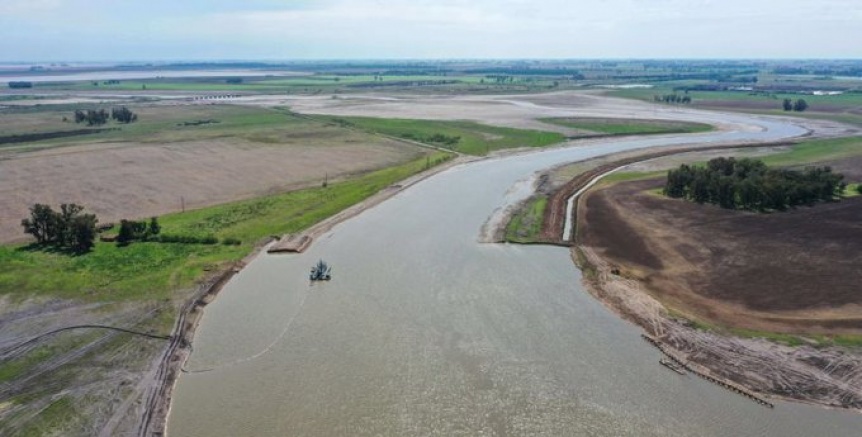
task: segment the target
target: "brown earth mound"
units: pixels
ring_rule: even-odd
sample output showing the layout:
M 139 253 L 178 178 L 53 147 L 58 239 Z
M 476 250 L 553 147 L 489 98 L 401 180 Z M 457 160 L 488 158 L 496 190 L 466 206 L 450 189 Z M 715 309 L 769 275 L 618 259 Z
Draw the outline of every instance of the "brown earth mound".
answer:
M 592 192 L 581 203 L 579 235 L 581 244 L 595 248 L 612 262 L 619 264 L 623 274 L 643 280 L 654 295 L 673 308 L 698 318 L 732 326 L 790 332 L 859 332 L 862 328 L 862 222 L 862 196 L 781 213 L 765 214 L 726 210 L 714 206 L 669 199 L 647 192 L 662 185 L 661 179 L 619 184 Z

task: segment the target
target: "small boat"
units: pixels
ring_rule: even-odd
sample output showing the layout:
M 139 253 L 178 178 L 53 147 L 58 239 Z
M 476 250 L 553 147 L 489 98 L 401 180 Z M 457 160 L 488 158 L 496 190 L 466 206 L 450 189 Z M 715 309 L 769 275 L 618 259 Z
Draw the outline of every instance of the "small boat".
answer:
M 331 272 L 332 268 L 328 264 L 321 259 L 317 264 L 311 268 L 311 272 L 309 276 L 311 281 L 327 281 L 331 279 Z
M 662 365 L 672 370 L 681 375 L 686 375 L 685 369 L 679 364 L 671 360 L 661 358 L 659 361 Z

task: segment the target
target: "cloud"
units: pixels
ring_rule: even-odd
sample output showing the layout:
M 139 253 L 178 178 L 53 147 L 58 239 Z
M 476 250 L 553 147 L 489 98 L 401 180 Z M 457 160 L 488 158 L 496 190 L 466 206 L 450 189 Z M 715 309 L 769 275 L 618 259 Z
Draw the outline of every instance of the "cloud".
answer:
M 62 0 L 3 0 L 0 3 L 0 16 L 5 18 L 14 17 L 31 17 L 35 14 L 54 12 L 63 7 L 65 2 Z
M 570 0 L 190 0 L 117 1 L 100 7 L 87 7 L 87 0 L 0 0 L 0 50 L 6 38 L 21 41 L 42 41 L 44 48 L 69 46 L 65 42 L 77 35 L 114 35 L 109 41 L 90 40 L 94 50 L 108 58 L 135 52 L 136 56 L 160 58 L 247 58 L 532 57 L 796 57 L 827 56 L 859 57 L 862 48 L 853 42 L 862 38 L 862 3 L 857 0 L 606 0 L 602 1 Z M 78 48 L 65 54 L 82 57 Z M 10 56 L 7 50 L 1 50 L 0 58 Z

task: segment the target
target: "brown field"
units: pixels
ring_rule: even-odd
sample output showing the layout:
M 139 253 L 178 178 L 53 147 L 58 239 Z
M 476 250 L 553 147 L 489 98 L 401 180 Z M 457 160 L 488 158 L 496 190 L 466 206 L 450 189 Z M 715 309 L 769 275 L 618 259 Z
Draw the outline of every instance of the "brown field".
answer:
M 677 312 L 703 322 L 750 329 L 797 333 L 862 333 L 862 293 L 858 292 L 862 279 L 862 197 L 847 198 L 842 201 L 801 208 L 784 213 L 763 214 L 726 210 L 713 206 L 668 199 L 647 191 L 662 186 L 663 179 L 618 183 L 592 192 L 581 202 L 580 244 L 591 247 L 620 268 L 622 275 L 642 280 L 652 295 Z M 860 175 L 846 175 L 853 181 Z
M 223 126 L 227 123 L 201 128 L 177 128 L 175 121 L 233 117 L 246 115 L 243 108 L 228 108 L 230 115 L 223 109 L 208 107 L 181 107 L 159 117 L 156 109 L 146 108 L 141 111 L 151 125 L 132 126 L 119 137 L 112 133 L 102 140 L 87 136 L 68 142 L 52 143 L 48 149 L 6 154 L 0 160 L 0 243 L 23 239 L 20 223 L 33 203 L 79 203 L 98 215 L 101 222 L 113 222 L 123 218 L 145 217 L 180 210 L 183 200 L 187 209 L 322 183 L 327 174 L 331 180 L 411 160 L 423 153 L 423 149 L 400 142 L 313 122 L 289 120 L 283 125 L 275 122 L 260 126 Z M 56 119 L 56 114 L 36 114 L 35 119 Z

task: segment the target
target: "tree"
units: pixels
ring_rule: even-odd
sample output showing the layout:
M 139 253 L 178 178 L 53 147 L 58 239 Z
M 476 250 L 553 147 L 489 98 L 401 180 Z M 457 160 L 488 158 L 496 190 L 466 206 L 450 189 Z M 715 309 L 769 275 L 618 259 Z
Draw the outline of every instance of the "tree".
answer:
M 160 224 L 158 222 L 157 217 L 152 217 L 149 224 L 148 234 L 154 236 L 160 234 L 161 228 Z
M 120 225 L 118 235 L 116 240 L 118 245 L 127 245 L 131 243 L 134 239 L 134 231 L 131 222 L 125 219 L 122 219 Z
M 119 234 L 118 232 L 117 241 L 118 245 L 125 246 L 136 240 L 146 240 L 149 235 L 149 227 L 146 221 L 137 221 L 122 219 L 120 225 Z
M 70 237 L 69 248 L 76 253 L 80 254 L 88 252 L 95 246 L 95 238 L 97 233 L 96 226 L 98 221 L 95 215 L 91 214 L 83 214 L 75 217 L 69 225 L 69 235 Z
M 860 184 L 856 186 L 856 189 L 857 193 L 862 194 L 862 184 Z
M 35 204 L 30 209 L 30 218 L 22 220 L 21 224 L 24 228 L 25 232 L 32 235 L 40 245 L 45 245 L 50 243 L 56 239 L 58 220 L 58 215 L 50 206 L 42 204 Z
M 59 212 L 53 210 L 49 205 L 35 204 L 30 208 L 31 218 L 22 220 L 22 225 L 26 232 L 34 236 L 38 244 L 55 247 L 61 249 L 67 249 L 77 253 L 85 253 L 92 249 L 95 240 L 97 219 L 94 214 L 82 214 L 84 208 L 76 204 L 62 204 Z
M 793 104 L 791 99 L 787 98 L 786 97 L 783 101 L 783 110 L 786 111 L 791 111 L 793 108 Z
M 809 167 L 802 171 L 783 169 L 770 169 L 761 161 L 748 158 L 739 159 L 719 157 L 709 161 L 705 167 L 691 167 L 683 164 L 677 169 L 669 171 L 663 193 L 672 198 L 685 198 L 700 203 L 712 203 L 728 209 L 771 210 L 782 210 L 801 205 L 811 205 L 819 201 L 830 201 L 843 194 L 847 186 L 842 174 L 832 172 L 830 167 Z
M 137 114 L 133 113 L 132 111 L 125 107 L 121 107 L 119 108 L 113 108 L 111 111 L 111 118 L 121 123 L 131 123 L 137 121 Z
M 804 112 L 808 107 L 808 106 L 807 102 L 803 99 L 797 99 L 793 106 L 793 110 L 797 112 Z
M 59 247 L 71 247 L 73 238 L 72 231 L 72 224 L 80 215 L 84 208 L 82 206 L 75 204 L 62 204 L 60 211 L 58 214 L 58 222 L 56 240 Z

